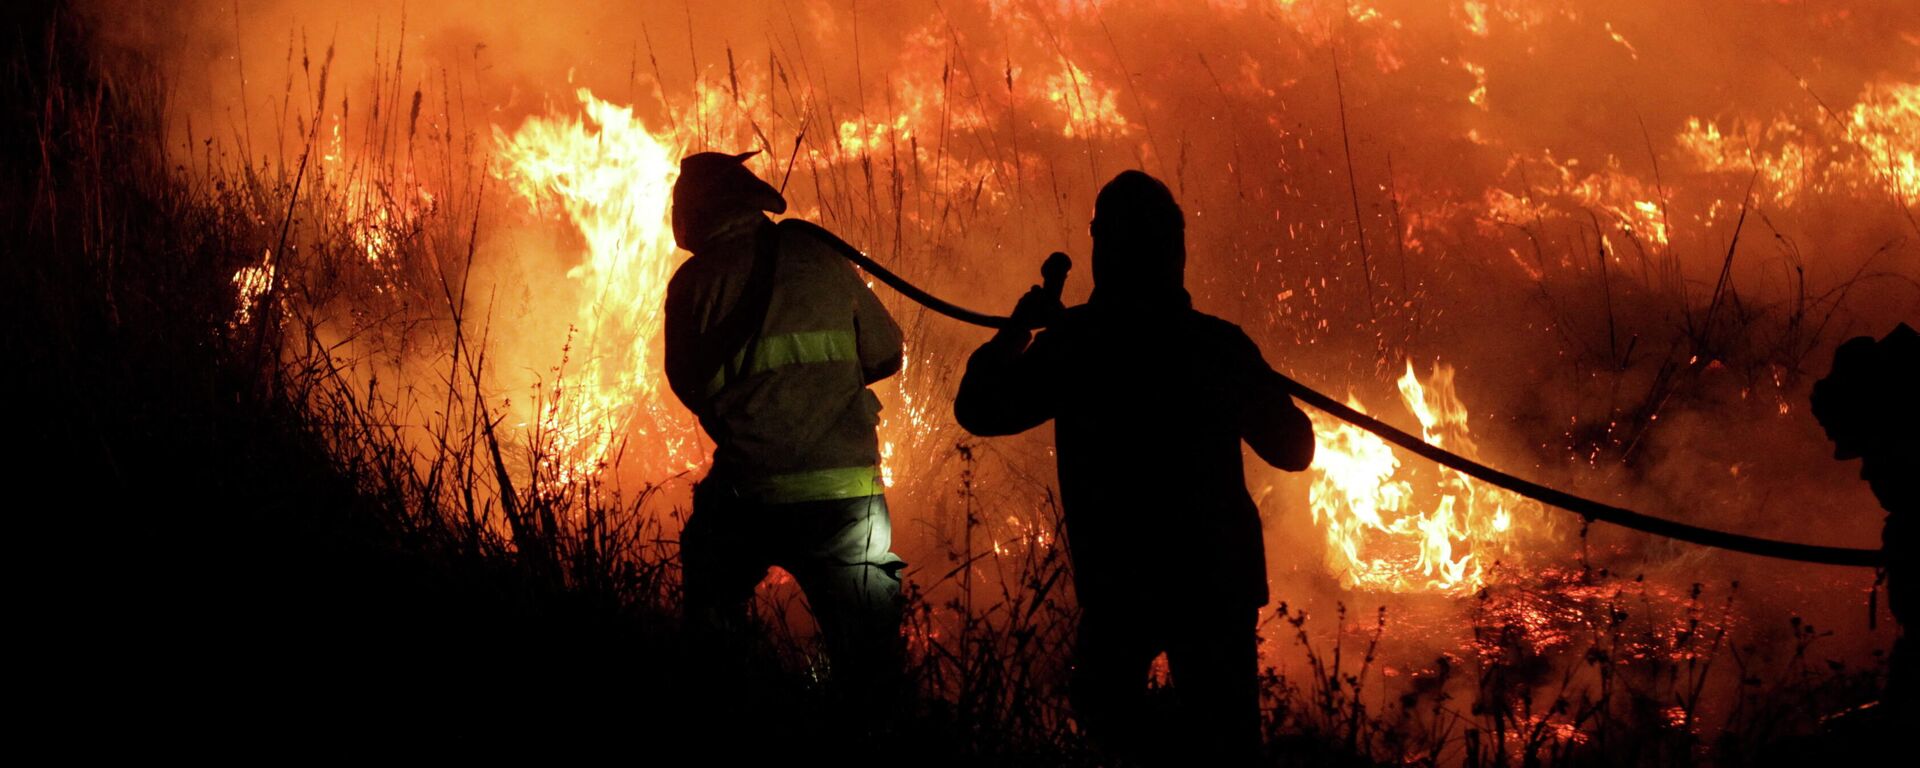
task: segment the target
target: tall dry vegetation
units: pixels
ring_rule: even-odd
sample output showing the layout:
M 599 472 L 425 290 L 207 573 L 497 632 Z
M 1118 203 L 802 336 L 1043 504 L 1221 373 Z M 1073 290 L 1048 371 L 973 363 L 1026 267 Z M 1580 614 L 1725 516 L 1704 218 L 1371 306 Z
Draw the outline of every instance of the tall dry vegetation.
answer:
M 678 624 L 676 551 L 655 493 L 543 481 L 545 438 L 503 436 L 499 403 L 483 384 L 489 334 L 463 297 L 486 182 L 466 176 L 428 218 L 391 231 L 395 255 L 377 276 L 349 235 L 347 188 L 315 181 L 302 164 L 232 163 L 209 140 L 198 168 L 168 162 L 165 83 L 137 58 L 107 60 L 90 51 L 85 26 L 57 8 L 24 10 L 4 74 L 5 105 L 24 118 L 0 124 L 4 176 L 7 394 L 26 419 L 16 434 L 16 539 L 25 563 L 34 696 L 54 724 L 206 743 L 243 729 L 249 736 L 371 737 L 378 733 L 431 742 L 450 732 L 544 745 L 552 735 L 653 753 L 888 751 L 930 761 L 1057 764 L 1090 761 L 1063 704 L 1073 602 L 1061 548 L 1028 548 L 985 581 L 973 572 L 987 552 L 973 528 L 992 515 L 974 486 L 971 446 L 959 446 L 964 534 L 948 548 L 950 569 L 910 585 L 914 695 L 889 732 L 833 707 L 815 649 L 781 632 L 739 648 L 741 663 L 720 676 L 689 668 Z M 1699 589 L 1677 617 L 1616 591 L 1597 598 L 1612 620 L 1574 643 L 1585 653 L 1541 656 L 1496 603 L 1513 595 L 1483 594 L 1475 647 L 1444 656 L 1389 696 L 1375 656 L 1386 615 L 1362 624 L 1360 649 L 1315 640 L 1305 613 L 1280 605 L 1265 620 L 1289 624 L 1296 647 L 1266 649 L 1295 673 L 1262 677 L 1275 758 L 1319 763 L 1560 764 L 1750 762 L 1816 728 L 1812 718 L 1870 697 L 1878 671 L 1823 667 L 1812 652 L 1822 633 L 1795 621 L 1790 663 L 1753 668 Z M 361 333 L 438 346 L 427 377 L 441 388 L 395 400 L 343 355 L 338 339 Z M 1703 731 L 1693 719 L 1707 665 L 1740 665 L 1736 710 L 1720 733 Z M 272 284 L 240 322 L 233 275 L 277 253 Z M 323 94 L 329 56 L 304 67 Z M 1720 316 L 1710 309 L 1699 333 L 1724 339 Z M 304 157 L 313 155 L 318 129 L 304 125 Z M 376 278 L 394 291 L 357 290 Z M 1613 578 L 1586 573 L 1581 587 Z

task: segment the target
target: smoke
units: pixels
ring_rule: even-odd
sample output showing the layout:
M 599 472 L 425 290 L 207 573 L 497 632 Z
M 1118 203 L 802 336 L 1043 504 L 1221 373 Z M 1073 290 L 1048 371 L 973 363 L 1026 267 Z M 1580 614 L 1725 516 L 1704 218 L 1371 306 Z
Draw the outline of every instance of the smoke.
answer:
M 1920 318 L 1920 142 L 1920 10 L 1906 3 L 1463 0 L 1127 2 L 795 2 L 685 4 L 373 2 L 93 4 L 105 46 L 156 62 L 172 88 L 170 123 L 184 164 L 287 165 L 300 155 L 303 135 L 339 129 L 345 151 L 413 157 L 413 143 L 377 144 L 398 113 L 421 111 L 409 133 L 444 157 L 414 177 L 440 199 L 486 205 L 470 290 L 494 314 L 497 391 L 523 394 L 549 376 L 582 298 L 569 272 L 587 261 L 578 231 L 502 191 L 491 138 L 539 114 L 577 114 L 576 88 L 633 109 L 648 130 L 676 137 L 683 151 L 764 149 L 754 169 L 786 187 L 795 213 L 828 225 L 946 298 L 991 311 L 1011 305 L 1052 249 L 1086 255 L 1093 194 L 1120 169 L 1141 168 L 1167 181 L 1188 214 L 1189 283 L 1199 308 L 1245 325 L 1275 366 L 1338 395 L 1353 393 L 1398 423 L 1391 382 L 1407 362 L 1452 364 L 1485 459 L 1518 473 L 1697 524 L 1833 545 L 1873 546 L 1881 515 L 1850 467 L 1833 461 L 1803 404 L 1838 340 Z M 909 561 L 932 563 L 962 517 L 950 398 L 964 351 L 985 338 L 886 297 L 911 332 L 908 372 L 884 393 L 901 544 Z M 1746 600 L 1854 627 L 1869 574 L 1758 561 L 1597 529 L 1584 546 L 1592 565 L 1682 582 L 1742 583 Z M 1314 608 L 1389 599 L 1343 593 L 1322 567 L 1303 478 L 1254 467 L 1250 478 L 1266 515 L 1275 594 Z M 979 443 L 981 503 L 1029 520 L 1052 477 L 1046 430 L 1026 438 Z M 1576 522 L 1546 511 L 1565 546 L 1536 560 L 1573 567 L 1582 547 Z M 1886 638 L 1848 632 L 1852 659 Z M 1070 303 L 1090 290 L 1084 268 L 1068 284 Z

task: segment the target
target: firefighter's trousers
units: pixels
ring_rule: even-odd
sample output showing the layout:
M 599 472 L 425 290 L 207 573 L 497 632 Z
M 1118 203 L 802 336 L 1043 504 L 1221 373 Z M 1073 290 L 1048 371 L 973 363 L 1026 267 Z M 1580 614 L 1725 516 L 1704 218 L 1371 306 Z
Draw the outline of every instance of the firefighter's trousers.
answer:
M 824 639 L 833 679 L 850 689 L 866 690 L 896 682 L 902 665 L 900 571 L 906 564 L 891 552 L 891 526 L 884 495 L 770 505 L 745 498 L 723 482 L 709 480 L 696 487 L 693 511 L 681 536 L 685 607 L 691 624 L 708 629 L 742 624 L 756 586 L 776 564 L 791 574 L 803 591 Z

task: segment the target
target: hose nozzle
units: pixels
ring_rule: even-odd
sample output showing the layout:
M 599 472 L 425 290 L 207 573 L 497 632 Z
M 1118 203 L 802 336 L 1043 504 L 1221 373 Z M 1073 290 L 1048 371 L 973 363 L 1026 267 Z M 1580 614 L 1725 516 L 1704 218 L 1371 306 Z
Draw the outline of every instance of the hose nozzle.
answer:
M 1072 267 L 1072 259 L 1066 254 L 1062 252 L 1054 252 L 1047 257 L 1041 268 L 1041 273 L 1043 278 L 1042 289 L 1058 302 L 1060 298 L 1068 275 Z

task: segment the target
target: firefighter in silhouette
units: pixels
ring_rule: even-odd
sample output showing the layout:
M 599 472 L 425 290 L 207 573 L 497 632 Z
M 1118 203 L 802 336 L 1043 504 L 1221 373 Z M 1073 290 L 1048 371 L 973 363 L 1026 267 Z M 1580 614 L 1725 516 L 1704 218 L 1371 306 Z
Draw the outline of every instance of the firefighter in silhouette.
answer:
M 1027 331 L 1003 330 L 972 354 L 956 398 L 955 415 L 962 427 L 979 436 L 1015 435 L 1053 419 L 1066 534 L 1082 616 L 1075 647 L 1072 699 L 1076 717 L 1098 745 L 1138 759 L 1175 759 L 1161 748 L 1180 750 L 1179 761 L 1215 758 L 1206 764 L 1250 761 L 1259 749 L 1256 621 L 1268 597 L 1261 519 L 1244 483 L 1242 440 L 1266 463 L 1292 472 L 1307 469 L 1315 451 L 1310 421 L 1292 401 L 1254 343 L 1236 325 L 1194 310 L 1184 284 L 1184 215 L 1165 185 L 1145 173 L 1127 170 L 1098 193 L 1092 225 L 1094 289 L 1088 303 L 1064 310 L 1055 291 L 1036 287 L 1017 303 L 1015 318 L 1048 327 L 1031 340 Z M 1177 740 L 1155 742 L 1157 728 L 1143 717 L 1151 663 L 1166 653 L 1178 711 Z
M 1892 675 L 1886 702 L 1891 712 L 1911 724 L 1920 724 L 1920 661 L 1906 632 L 1909 622 L 1920 618 L 1920 583 L 1915 583 L 1915 558 L 1920 556 L 1920 394 L 1920 333 L 1902 323 L 1881 340 L 1858 336 L 1845 342 L 1836 351 L 1830 374 L 1815 384 L 1811 398 L 1812 411 L 1835 446 L 1835 460 L 1861 459 L 1861 475 L 1887 513 L 1883 536 L 1884 570 L 1889 606 L 1899 631 L 1891 658 Z
M 903 341 L 899 328 L 850 265 L 817 239 L 776 227 L 763 211 L 784 212 L 786 200 L 742 164 L 753 152 L 735 155 L 706 152 L 685 157 L 673 191 L 672 228 L 678 245 L 693 254 L 670 279 L 665 302 L 665 367 L 671 390 L 696 416 L 715 444 L 710 473 L 696 485 L 693 510 L 681 537 L 685 610 L 697 634 L 741 624 L 756 586 L 774 564 L 791 573 L 805 594 L 825 641 L 833 677 L 845 690 L 862 691 L 894 681 L 901 663 L 899 573 L 904 564 L 891 550 L 891 526 L 881 484 L 876 429 L 881 405 L 868 386 L 901 370 Z

